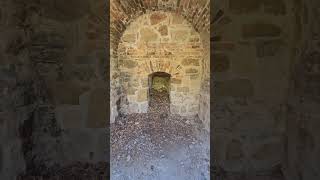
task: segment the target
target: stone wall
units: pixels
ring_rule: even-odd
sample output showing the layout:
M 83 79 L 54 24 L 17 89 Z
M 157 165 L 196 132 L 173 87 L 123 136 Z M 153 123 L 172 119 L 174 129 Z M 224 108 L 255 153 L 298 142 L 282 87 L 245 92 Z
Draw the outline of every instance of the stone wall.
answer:
M 223 180 L 235 174 L 251 179 L 258 174 L 270 174 L 280 172 L 284 168 L 283 161 L 285 154 L 285 141 L 284 137 L 286 130 L 287 101 L 290 75 L 290 69 L 294 55 L 294 35 L 292 31 L 295 20 L 292 10 L 293 2 L 284 0 L 276 1 L 230 0 L 213 2 L 211 37 L 212 45 L 211 54 L 212 80 L 211 84 L 213 89 L 211 111 L 213 136 L 211 140 L 214 153 L 212 157 L 221 174 Z
M 29 0 L 25 1 L 18 0 L 14 1 L 2 1 L 0 11 L 1 30 L 0 34 L 2 42 L 0 46 L 1 64 L 1 96 L 7 98 L 1 99 L 1 115 L 0 126 L 1 130 L 0 163 L 0 179 L 11 179 L 27 170 L 36 175 L 45 174 L 45 169 L 57 165 L 62 165 L 76 161 L 94 162 L 107 160 L 106 143 L 107 136 L 106 127 L 108 123 L 109 100 L 108 77 L 106 73 L 109 66 L 107 59 L 106 28 L 107 17 L 103 19 L 107 5 L 103 2 L 90 2 L 86 0 L 76 1 L 43 1 Z
M 200 36 L 184 18 L 177 14 L 158 11 L 156 12 L 148 13 L 141 16 L 130 24 L 122 36 L 118 49 L 118 56 L 120 75 L 120 81 L 128 104 L 122 107 L 128 113 L 146 113 L 148 108 L 149 75 L 155 72 L 165 72 L 171 75 L 170 84 L 170 110 L 172 114 L 189 115 L 195 115 L 199 113 L 199 97 L 202 72 L 202 61 L 203 50 Z
M 185 0 L 172 0 L 168 1 L 164 0 L 138 1 L 112 0 L 110 3 L 110 42 L 111 56 L 110 63 L 112 67 L 110 77 L 112 77 L 111 94 L 111 117 L 110 122 L 113 123 L 116 117 L 122 114 L 128 113 L 126 109 L 128 109 L 129 101 L 136 97 L 131 95 L 131 99 L 127 97 L 126 88 L 122 88 L 120 79 L 127 76 L 123 73 L 122 73 L 120 61 L 117 61 L 120 59 L 118 50 L 119 44 L 123 38 L 132 38 L 132 36 L 124 37 L 123 35 L 132 22 L 134 22 L 137 18 L 154 11 L 164 12 L 172 14 L 175 14 L 183 19 L 200 35 L 200 39 L 206 42 L 207 45 L 209 44 L 210 20 L 210 1 L 208 0 L 193 1 Z M 198 102 L 191 110 L 195 112 L 201 111 L 201 119 L 206 122 L 207 129 L 209 129 L 209 100 L 210 94 L 208 86 L 209 86 L 209 67 L 206 66 L 206 71 L 202 71 L 205 67 L 200 66 L 198 72 L 201 72 L 200 79 L 201 86 L 206 85 L 205 89 L 202 93 L 199 104 Z M 160 21 L 152 27 L 156 34 L 164 40 L 170 38 L 171 31 L 168 30 L 168 34 L 166 38 L 166 31 L 165 27 L 159 30 L 154 28 L 162 28 L 159 26 L 168 20 L 161 22 L 161 15 L 160 17 L 154 17 L 155 21 Z M 145 99 L 143 101 L 138 103 L 138 108 L 134 109 L 131 108 L 132 112 L 145 112 L 147 107 L 146 98 L 147 96 L 145 88 L 140 97 Z M 181 113 L 179 111 L 185 111 L 185 108 L 174 106 L 171 106 L 171 110 L 177 113 Z M 150 67 L 150 63 L 147 63 L 145 71 L 151 73 Z M 209 61 L 209 55 L 207 54 L 206 59 L 202 58 L 201 59 L 200 63 L 204 64 L 203 61 Z M 179 88 L 180 91 L 191 91 L 186 88 Z M 207 46 L 204 52 L 209 52 L 210 46 Z M 172 64 L 173 71 L 181 71 L 179 70 L 173 70 L 178 67 Z M 155 46 L 147 48 L 151 49 L 155 49 Z M 151 65 L 157 67 L 156 62 Z M 164 67 L 172 65 L 170 65 L 165 64 Z M 168 23 L 167 28 L 171 25 Z M 140 41 L 139 37 L 135 37 Z M 206 83 L 204 83 L 204 79 L 206 79 Z M 166 53 L 163 50 L 162 53 Z
M 297 37 L 295 43 L 297 49 L 291 70 L 292 72 L 288 105 L 288 111 L 286 141 L 286 148 L 288 152 L 285 159 L 286 165 L 286 172 L 288 179 L 297 180 L 315 180 L 320 178 L 320 169 L 319 158 L 320 146 L 319 119 L 320 115 L 319 111 L 320 103 L 320 52 L 319 43 L 320 31 L 319 20 L 320 16 L 319 11 L 320 5 L 319 1 L 310 0 L 312 1 L 298 1 L 294 4 L 295 20 L 295 36 Z

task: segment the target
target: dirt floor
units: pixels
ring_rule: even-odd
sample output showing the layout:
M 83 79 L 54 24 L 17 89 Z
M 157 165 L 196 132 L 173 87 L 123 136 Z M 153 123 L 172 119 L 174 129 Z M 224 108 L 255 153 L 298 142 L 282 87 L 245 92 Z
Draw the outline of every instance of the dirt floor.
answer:
M 209 134 L 203 128 L 201 121 L 196 117 L 183 117 L 176 115 L 169 114 L 168 95 L 160 93 L 158 94 L 151 94 L 151 98 L 149 112 L 144 114 L 132 114 L 120 119 L 111 126 L 111 178 L 113 180 L 209 180 Z

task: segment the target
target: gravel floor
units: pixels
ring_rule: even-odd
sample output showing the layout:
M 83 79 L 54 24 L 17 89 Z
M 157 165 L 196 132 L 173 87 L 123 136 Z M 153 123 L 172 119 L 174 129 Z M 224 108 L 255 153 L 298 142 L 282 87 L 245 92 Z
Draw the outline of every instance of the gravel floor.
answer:
M 200 120 L 195 117 L 183 117 L 168 113 L 169 107 L 167 95 L 161 94 L 151 94 L 151 98 L 149 112 L 144 114 L 131 114 L 111 126 L 111 180 L 201 180 L 209 179 L 209 134 L 204 130 Z

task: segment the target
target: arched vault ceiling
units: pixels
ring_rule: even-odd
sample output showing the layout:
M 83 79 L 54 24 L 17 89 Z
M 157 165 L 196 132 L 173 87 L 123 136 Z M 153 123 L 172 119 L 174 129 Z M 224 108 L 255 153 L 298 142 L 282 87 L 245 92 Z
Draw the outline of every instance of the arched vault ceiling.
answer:
M 111 46 L 116 47 L 123 33 L 128 25 L 135 19 L 148 11 L 165 11 L 176 12 L 182 16 L 191 23 L 195 30 L 199 32 L 210 32 L 210 0 L 110 0 L 110 35 Z

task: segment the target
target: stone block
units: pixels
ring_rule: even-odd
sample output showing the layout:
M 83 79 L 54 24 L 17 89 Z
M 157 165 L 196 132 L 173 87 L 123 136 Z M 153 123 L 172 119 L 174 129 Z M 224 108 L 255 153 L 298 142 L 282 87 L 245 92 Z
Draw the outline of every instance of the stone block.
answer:
M 49 87 L 49 91 L 52 97 L 54 97 L 55 103 L 59 105 L 63 104 L 78 105 L 79 105 L 79 96 L 85 91 L 81 85 L 75 82 L 71 81 L 64 81 L 62 82 L 50 82 L 48 83 Z
M 135 43 L 136 41 L 137 35 L 133 33 L 131 34 L 124 34 L 122 38 L 123 43 L 124 42 L 131 43 Z
M 182 24 L 184 22 L 184 18 L 182 16 L 174 14 L 172 17 L 171 25 L 172 24 Z
M 173 37 L 171 37 L 173 41 L 182 42 L 186 41 L 188 38 L 190 33 L 188 32 L 190 31 L 184 30 L 172 30 L 171 32 L 171 36 Z
M 182 80 L 181 79 L 173 78 L 171 80 L 172 85 L 173 84 L 181 84 L 182 82 Z
M 186 58 L 182 60 L 181 64 L 185 66 L 200 66 L 199 59 L 197 58 Z
M 137 101 L 140 102 L 144 102 L 148 100 L 148 93 L 147 89 L 141 89 L 143 90 L 139 90 L 138 93 Z
M 55 113 L 57 120 L 63 129 L 72 129 L 83 128 L 84 126 L 84 124 L 81 109 L 80 105 L 64 105 L 56 107 L 55 112 Z
M 284 46 L 284 42 L 281 40 L 258 40 L 256 44 L 256 51 L 257 57 L 261 58 L 266 57 L 275 56 L 279 51 L 280 53 L 283 46 Z
M 187 75 L 188 74 L 191 74 L 198 73 L 198 70 L 193 68 L 190 68 L 185 71 Z
M 243 38 L 250 38 L 267 37 L 276 37 L 281 35 L 282 31 L 282 29 L 278 26 L 270 23 L 260 22 L 255 22 L 257 23 L 248 24 L 244 24 L 242 27 L 242 34 Z
M 168 34 L 168 27 L 165 25 L 161 25 L 163 26 L 160 26 L 158 30 L 162 36 L 167 36 Z
M 177 92 L 189 92 L 189 87 L 178 87 L 177 90 Z
M 163 21 L 167 18 L 167 15 L 164 13 L 160 12 L 156 12 L 150 15 L 150 21 L 151 25 L 155 25 Z
M 127 60 L 123 61 L 122 65 L 123 63 L 123 67 L 131 69 L 136 67 L 138 64 L 136 61 L 130 60 Z
M 157 40 L 158 40 L 158 34 L 151 29 L 146 27 L 144 29 L 143 27 L 140 31 L 140 40 L 142 41 L 149 42 L 153 42 Z

